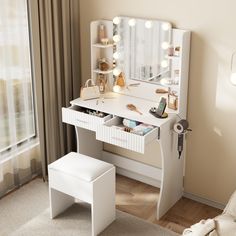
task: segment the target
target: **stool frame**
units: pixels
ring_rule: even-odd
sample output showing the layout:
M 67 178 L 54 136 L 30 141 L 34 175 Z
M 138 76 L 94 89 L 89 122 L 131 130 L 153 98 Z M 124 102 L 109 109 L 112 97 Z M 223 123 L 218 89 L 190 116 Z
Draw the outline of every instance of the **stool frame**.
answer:
M 85 180 L 79 178 L 62 172 L 49 167 L 49 188 L 50 210 L 50 215 L 51 219 L 55 218 L 59 214 L 64 211 L 73 204 L 74 204 L 76 199 L 78 199 L 91 204 L 92 232 L 92 236 L 98 235 L 101 232 L 110 224 L 115 220 L 115 167 L 113 167 L 102 174 L 92 181 L 89 182 Z

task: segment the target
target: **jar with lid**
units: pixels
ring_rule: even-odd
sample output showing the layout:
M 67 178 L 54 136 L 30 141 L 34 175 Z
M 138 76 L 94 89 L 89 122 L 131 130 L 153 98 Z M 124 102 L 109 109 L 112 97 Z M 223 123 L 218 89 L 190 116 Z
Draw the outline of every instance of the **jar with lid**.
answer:
M 98 60 L 98 66 L 99 70 L 104 71 L 110 70 L 109 69 L 109 64 L 106 58 L 102 58 Z

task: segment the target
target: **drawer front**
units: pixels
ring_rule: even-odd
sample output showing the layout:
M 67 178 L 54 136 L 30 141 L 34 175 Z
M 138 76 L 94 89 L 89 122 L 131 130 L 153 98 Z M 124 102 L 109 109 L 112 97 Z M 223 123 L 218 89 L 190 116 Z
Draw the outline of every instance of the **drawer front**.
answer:
M 111 119 L 111 115 L 108 115 L 102 118 L 95 116 L 87 114 L 78 110 L 75 109 L 77 109 L 76 106 L 72 106 L 68 108 L 62 108 L 62 120 L 65 124 L 66 123 L 79 127 L 94 131 L 96 131 L 97 127 L 97 126 L 102 124 L 106 121 L 110 119 Z
M 96 139 L 118 146 L 134 151 L 141 153 L 144 153 L 145 149 L 145 145 L 153 140 L 158 137 L 158 129 L 156 128 L 151 131 L 145 135 L 143 136 L 138 135 L 123 131 L 109 126 L 106 123 L 98 127 L 96 134 Z M 108 121 L 110 126 L 114 120 L 114 124 L 117 123 L 117 119 L 120 117 L 116 117 L 109 121 Z

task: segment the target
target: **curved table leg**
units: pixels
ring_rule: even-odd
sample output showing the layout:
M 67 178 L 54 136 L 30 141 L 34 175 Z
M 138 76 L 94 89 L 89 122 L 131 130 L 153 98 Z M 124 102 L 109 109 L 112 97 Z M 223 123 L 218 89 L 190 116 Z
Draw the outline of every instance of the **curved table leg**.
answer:
M 101 159 L 102 155 L 103 145 L 102 141 L 96 140 L 96 136 L 94 131 L 88 130 L 78 127 L 75 126 L 76 133 L 77 147 L 77 152 L 85 155 L 90 156 L 94 158 Z
M 161 184 L 160 195 L 157 208 L 157 219 L 160 219 L 178 200 L 182 197 L 183 191 L 183 155 L 179 160 L 177 149 L 177 135 L 172 131 L 174 122 L 173 120 L 166 124 L 161 127 L 160 132 L 160 140 L 159 140 L 161 152 L 162 162 L 162 179 Z

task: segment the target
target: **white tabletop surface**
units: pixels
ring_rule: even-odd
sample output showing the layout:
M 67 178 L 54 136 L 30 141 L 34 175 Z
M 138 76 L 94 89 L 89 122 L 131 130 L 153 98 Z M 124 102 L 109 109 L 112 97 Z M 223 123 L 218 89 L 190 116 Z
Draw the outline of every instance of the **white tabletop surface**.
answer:
M 157 107 L 159 103 L 157 103 L 140 98 L 133 97 L 116 93 L 111 92 L 104 95 L 104 98 L 88 100 L 84 101 L 78 98 L 70 102 L 72 106 L 75 105 L 95 110 L 122 117 L 122 118 L 126 118 L 153 125 L 159 127 L 171 119 L 177 115 L 173 113 L 169 113 L 167 108 L 168 118 L 163 119 L 157 118 L 150 114 L 149 111 L 151 107 Z M 126 104 L 131 104 L 135 105 L 138 110 L 144 114 L 141 115 L 134 111 L 127 110 Z

